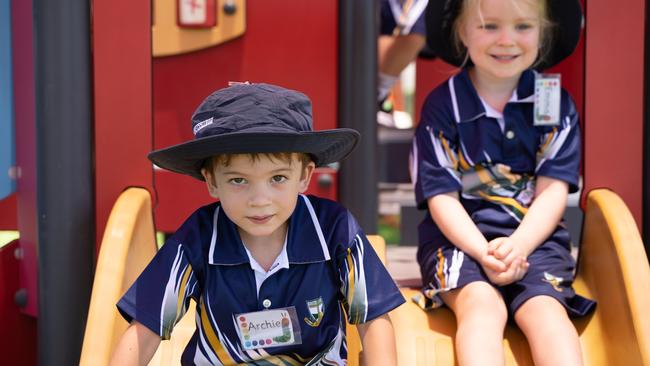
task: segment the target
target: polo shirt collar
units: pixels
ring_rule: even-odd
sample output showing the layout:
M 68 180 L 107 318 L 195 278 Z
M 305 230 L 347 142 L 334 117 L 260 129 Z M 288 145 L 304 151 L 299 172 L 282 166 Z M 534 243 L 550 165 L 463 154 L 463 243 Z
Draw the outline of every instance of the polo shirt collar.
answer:
M 329 251 L 323 235 L 321 226 L 312 204 L 306 196 L 300 194 L 295 209 L 289 219 L 289 225 L 286 248 L 289 263 L 309 263 L 326 261 L 330 259 Z M 208 263 L 214 265 L 236 265 L 250 262 L 236 226 L 225 214 L 220 204 L 218 204 L 213 215 L 213 229 L 208 256 Z
M 448 81 L 455 118 L 457 123 L 472 121 L 482 116 L 486 115 L 486 109 L 482 101 L 472 83 L 468 72 L 468 68 L 464 68 L 460 73 L 454 76 Z M 531 70 L 527 70 L 522 73 L 516 89 L 513 93 L 513 97 L 510 99 L 509 103 L 533 102 L 534 83 L 536 71 Z

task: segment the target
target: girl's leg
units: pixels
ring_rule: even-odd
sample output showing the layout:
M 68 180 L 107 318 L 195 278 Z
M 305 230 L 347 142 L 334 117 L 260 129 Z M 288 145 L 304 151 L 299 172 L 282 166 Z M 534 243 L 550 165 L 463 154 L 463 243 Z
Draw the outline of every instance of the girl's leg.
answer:
M 444 301 L 453 311 L 457 319 L 456 350 L 459 365 L 504 365 L 503 334 L 507 318 L 507 310 L 500 294 L 493 286 L 486 282 L 476 281 L 468 284 L 460 289 L 451 291 L 441 295 Z
M 536 366 L 551 365 L 583 365 L 581 349 L 578 334 L 567 313 L 563 305 L 551 296 L 540 295 L 531 298 L 524 302 L 516 312 L 514 317 L 516 322 L 526 336 L 531 348 L 534 362 Z

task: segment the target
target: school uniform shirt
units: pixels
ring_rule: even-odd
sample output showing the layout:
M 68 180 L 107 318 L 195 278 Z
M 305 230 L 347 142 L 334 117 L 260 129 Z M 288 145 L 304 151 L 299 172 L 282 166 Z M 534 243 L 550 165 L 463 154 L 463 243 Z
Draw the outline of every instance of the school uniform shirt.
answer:
M 459 200 L 487 240 L 502 236 L 509 236 L 518 226 L 534 198 L 536 176 L 545 176 L 568 182 L 570 193 L 578 190 L 581 147 L 578 116 L 572 99 L 565 90 L 561 90 L 560 123 L 553 126 L 533 126 L 534 87 L 535 71 L 528 70 L 521 75 L 518 85 L 502 114 L 494 110 L 479 97 L 468 75 L 469 70 L 465 69 L 431 92 L 423 106 L 420 123 L 414 136 L 411 159 L 411 171 L 418 208 L 427 210 L 427 200 L 436 195 L 451 192 L 459 192 Z M 419 242 L 418 259 L 421 263 L 433 250 L 450 244 L 427 212 L 419 228 Z M 561 223 L 549 239 L 569 248 L 571 238 Z
M 287 237 L 283 251 L 266 274 L 249 255 L 239 236 L 236 225 L 225 215 L 218 202 L 198 209 L 163 246 L 118 304 L 118 308 L 127 321 L 135 319 L 165 339 L 169 338 L 174 326 L 185 312 L 191 298 L 197 302 L 196 329 L 182 356 L 182 365 L 215 365 L 245 363 L 260 365 L 300 365 L 308 363 L 321 365 L 344 365 L 347 355 L 345 336 L 345 319 L 354 324 L 364 323 L 386 313 L 404 302 L 403 297 L 350 213 L 335 202 L 311 196 L 301 195 L 289 221 Z M 235 315 L 271 309 L 281 309 L 295 306 L 298 326 L 294 325 L 302 340 L 301 344 L 247 350 L 242 345 Z

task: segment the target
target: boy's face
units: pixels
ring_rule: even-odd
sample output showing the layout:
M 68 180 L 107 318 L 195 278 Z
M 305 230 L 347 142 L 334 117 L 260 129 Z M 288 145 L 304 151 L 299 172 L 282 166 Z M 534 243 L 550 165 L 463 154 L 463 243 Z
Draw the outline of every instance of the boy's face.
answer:
M 232 156 L 227 167 L 221 163 L 215 163 L 212 173 L 202 168 L 202 173 L 205 178 L 211 196 L 220 200 L 222 208 L 228 217 L 238 226 L 241 237 L 244 242 L 252 244 L 260 239 L 272 239 L 284 241 L 286 230 L 287 221 L 295 208 L 299 193 L 306 191 L 315 166 L 311 161 L 303 170 L 303 165 L 296 154 L 292 154 L 290 162 L 260 154 L 259 159 L 253 160 L 251 156 L 244 154 Z

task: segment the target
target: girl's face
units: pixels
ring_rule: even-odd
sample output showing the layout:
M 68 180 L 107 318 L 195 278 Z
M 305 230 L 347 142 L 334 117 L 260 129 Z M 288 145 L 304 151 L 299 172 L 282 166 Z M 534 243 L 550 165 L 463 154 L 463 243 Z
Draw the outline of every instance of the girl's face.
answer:
M 469 56 L 475 66 L 475 76 L 486 82 L 496 82 L 517 80 L 523 71 L 529 68 L 535 61 L 539 53 L 540 37 L 540 12 L 538 4 L 533 0 L 480 0 L 465 8 L 465 13 L 461 18 L 464 22 L 459 26 L 460 39 L 467 48 Z

